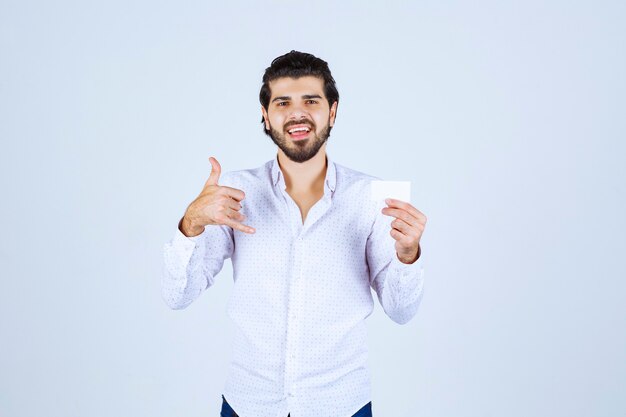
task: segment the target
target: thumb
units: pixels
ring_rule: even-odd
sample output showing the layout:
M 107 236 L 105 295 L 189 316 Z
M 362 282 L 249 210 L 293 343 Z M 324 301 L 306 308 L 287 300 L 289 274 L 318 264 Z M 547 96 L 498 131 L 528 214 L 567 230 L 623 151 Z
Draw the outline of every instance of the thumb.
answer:
M 205 184 L 205 187 L 211 185 L 217 185 L 218 183 L 219 177 L 221 173 L 221 167 L 219 163 L 215 158 L 211 157 L 210 156 L 209 160 L 211 164 L 212 168 L 210 175 L 208 179 Z

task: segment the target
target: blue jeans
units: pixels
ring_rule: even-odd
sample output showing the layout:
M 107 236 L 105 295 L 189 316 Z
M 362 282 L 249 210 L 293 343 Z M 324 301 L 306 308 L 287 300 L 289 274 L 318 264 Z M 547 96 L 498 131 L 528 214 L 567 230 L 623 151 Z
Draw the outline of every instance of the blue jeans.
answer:
M 223 395 L 222 396 L 223 402 L 220 417 L 238 417 L 237 413 L 233 410 L 225 399 Z M 354 414 L 352 417 L 372 417 L 371 402 L 369 402 Z

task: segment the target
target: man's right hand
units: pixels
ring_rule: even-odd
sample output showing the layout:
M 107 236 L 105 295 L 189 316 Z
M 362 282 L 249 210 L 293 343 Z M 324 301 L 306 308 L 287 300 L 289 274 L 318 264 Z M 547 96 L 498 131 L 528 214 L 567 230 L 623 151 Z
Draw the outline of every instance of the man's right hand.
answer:
M 242 208 L 240 203 L 245 197 L 244 191 L 238 189 L 225 186 L 219 186 L 218 182 L 221 171 L 221 167 L 218 161 L 214 158 L 210 156 L 209 160 L 212 166 L 212 171 L 201 192 L 197 198 L 189 205 L 180 223 L 180 229 L 182 233 L 189 237 L 196 236 L 202 233 L 206 225 L 227 225 L 242 232 L 249 233 L 255 233 L 255 229 L 241 223 L 246 217 L 238 211 Z

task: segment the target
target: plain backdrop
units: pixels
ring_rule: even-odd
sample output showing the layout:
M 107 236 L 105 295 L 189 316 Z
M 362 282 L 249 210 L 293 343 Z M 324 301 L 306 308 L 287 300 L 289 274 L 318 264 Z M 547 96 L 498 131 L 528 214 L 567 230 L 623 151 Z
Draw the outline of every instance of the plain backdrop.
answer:
M 0 219 L 0 416 L 219 416 L 231 348 L 232 327 L 225 310 L 232 287 L 232 265 L 228 260 L 214 285 L 184 311 L 169 310 L 159 295 L 163 244 L 173 236 L 178 220 L 210 174 L 209 155 L 218 158 L 224 171 L 257 167 L 274 157 L 277 148 L 262 132 L 258 95 L 262 74 L 273 58 L 294 49 L 315 54 L 328 62 L 341 92 L 336 124 L 328 143 L 328 153 L 337 163 L 389 180 L 412 180 L 412 204 L 429 217 L 422 241 L 426 277 L 423 302 L 416 317 L 403 327 L 389 320 L 378 304 L 368 321 L 375 417 L 626 416 L 625 306 L 626 118 L 626 3 L 618 1 L 421 1 L 333 2 L 85 1 L 0 0 Z

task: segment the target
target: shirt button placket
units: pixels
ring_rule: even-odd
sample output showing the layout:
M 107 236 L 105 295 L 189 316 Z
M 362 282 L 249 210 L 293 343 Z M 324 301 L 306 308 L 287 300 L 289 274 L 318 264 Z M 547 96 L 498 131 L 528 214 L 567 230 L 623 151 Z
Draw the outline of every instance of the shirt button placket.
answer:
M 288 304 L 287 331 L 286 358 L 285 393 L 288 398 L 294 397 L 293 386 L 295 382 L 296 366 L 297 330 L 298 330 L 297 311 L 299 299 L 298 290 L 300 283 L 298 278 L 301 277 L 302 268 L 303 246 L 303 238 L 299 234 L 294 243 L 294 257 L 293 270 L 294 274 L 291 278 L 289 285 L 289 300 Z

